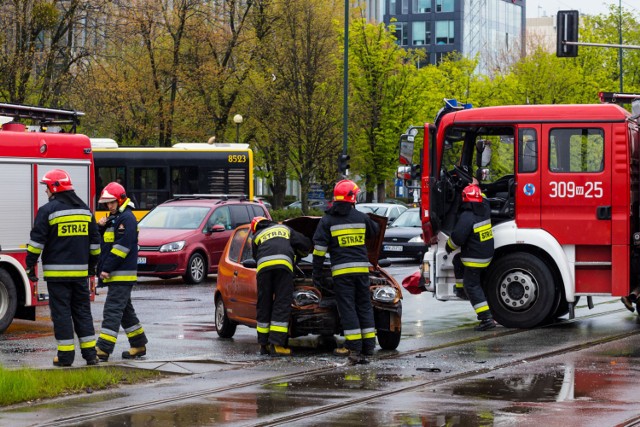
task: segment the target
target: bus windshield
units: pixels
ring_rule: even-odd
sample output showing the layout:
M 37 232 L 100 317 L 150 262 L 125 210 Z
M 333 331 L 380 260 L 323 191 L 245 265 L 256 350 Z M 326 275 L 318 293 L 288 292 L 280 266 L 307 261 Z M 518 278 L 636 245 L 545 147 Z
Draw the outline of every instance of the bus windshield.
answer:
M 139 219 L 156 206 L 176 195 L 197 194 L 243 195 L 249 200 L 253 200 L 253 153 L 247 144 L 223 144 L 181 143 L 169 148 L 151 147 L 118 147 L 115 141 L 112 145 L 104 144 L 103 139 L 93 145 L 96 185 L 98 199 L 103 187 L 110 182 L 120 182 L 125 188 L 128 196 L 135 206 L 134 212 Z

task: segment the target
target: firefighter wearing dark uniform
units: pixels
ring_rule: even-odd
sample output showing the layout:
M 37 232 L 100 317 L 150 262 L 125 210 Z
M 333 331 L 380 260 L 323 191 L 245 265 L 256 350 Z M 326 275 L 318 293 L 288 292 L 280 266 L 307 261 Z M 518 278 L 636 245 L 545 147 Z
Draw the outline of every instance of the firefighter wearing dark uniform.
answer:
M 480 331 L 494 328 L 496 324 L 493 318 L 481 285 L 481 276 L 483 269 L 490 264 L 494 251 L 494 243 L 490 215 L 490 209 L 484 204 L 480 188 L 472 183 L 463 189 L 462 196 L 461 212 L 452 233 L 445 246 L 445 250 L 449 253 L 461 248 L 459 259 L 463 269 L 463 281 L 464 289 L 475 311 L 480 324 L 474 328 Z M 453 264 L 455 268 L 460 269 L 460 265 Z
M 44 278 L 47 282 L 49 294 L 49 303 L 57 346 L 57 355 L 52 362 L 56 366 L 71 366 L 75 357 L 74 329 L 78 337 L 82 357 L 87 361 L 87 365 L 97 365 L 95 332 L 90 307 L 89 275 L 94 274 L 96 262 L 100 253 L 100 238 L 95 220 L 87 205 L 75 194 L 69 174 L 65 170 L 55 169 L 44 175 L 40 183 L 45 184 L 49 202 L 40 207 L 36 216 L 27 247 L 26 265 L 28 278 L 37 283 L 36 264 L 41 253 Z
M 369 216 L 355 209 L 354 205 L 360 188 L 351 180 L 341 180 L 334 188 L 334 204 L 320 220 L 313 238 L 314 248 L 313 255 L 313 279 L 317 286 L 321 286 L 323 265 L 326 253 L 330 253 L 331 271 L 338 310 L 345 339 L 344 348 L 337 348 L 334 353 L 339 356 L 348 356 L 352 363 L 368 363 L 365 356 L 372 355 L 375 348 L 375 325 L 369 287 L 369 265 L 367 248 L 365 243 L 366 239 L 378 233 L 379 227 Z
M 97 352 L 100 360 L 106 361 L 114 349 L 120 327 L 124 329 L 131 348 L 121 354 L 124 359 L 131 359 L 146 356 L 146 345 L 148 341 L 131 301 L 131 294 L 133 286 L 137 281 L 138 235 L 137 220 L 132 211 L 133 204 L 127 196 L 124 188 L 118 182 L 111 182 L 103 189 L 98 203 L 106 203 L 111 214 L 108 219 L 103 219 L 99 222 L 104 231 L 100 257 L 97 270 L 99 275 L 100 285 L 109 286 L 103 312 L 103 321 L 97 344 Z
M 257 288 L 258 292 L 257 311 L 257 333 L 261 354 L 271 354 L 271 356 L 287 356 L 292 355 L 290 349 L 286 347 L 289 330 L 289 323 L 294 285 L 294 258 L 296 254 L 304 256 L 308 253 L 311 247 L 311 241 L 304 235 L 284 225 L 273 222 L 264 217 L 254 217 L 251 223 L 253 256 L 257 263 Z

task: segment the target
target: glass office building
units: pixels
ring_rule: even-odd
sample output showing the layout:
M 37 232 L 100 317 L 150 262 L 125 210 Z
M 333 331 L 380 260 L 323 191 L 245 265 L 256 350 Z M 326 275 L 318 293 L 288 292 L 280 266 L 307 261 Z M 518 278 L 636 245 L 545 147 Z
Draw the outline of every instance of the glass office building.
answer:
M 471 58 L 478 56 L 479 62 L 477 73 L 490 74 L 500 70 L 524 54 L 525 19 L 526 15 L 525 4 L 526 0 L 385 0 L 383 20 L 388 26 L 394 18 L 398 45 L 410 48 L 424 48 L 427 52 L 428 63 L 437 64 L 445 54 L 457 51 Z

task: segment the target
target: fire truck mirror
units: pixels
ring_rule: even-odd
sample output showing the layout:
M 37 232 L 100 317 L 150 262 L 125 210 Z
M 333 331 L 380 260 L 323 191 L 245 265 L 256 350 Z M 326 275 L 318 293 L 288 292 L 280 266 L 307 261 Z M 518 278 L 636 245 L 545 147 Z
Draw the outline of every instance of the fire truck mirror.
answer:
M 400 138 L 400 154 L 399 163 L 403 165 L 411 165 L 412 163 L 414 147 L 414 142 L 415 136 L 410 134 L 402 134 Z
M 492 153 L 490 145 L 490 141 L 482 139 L 478 139 L 476 142 L 476 167 L 483 168 L 490 164 L 491 158 Z

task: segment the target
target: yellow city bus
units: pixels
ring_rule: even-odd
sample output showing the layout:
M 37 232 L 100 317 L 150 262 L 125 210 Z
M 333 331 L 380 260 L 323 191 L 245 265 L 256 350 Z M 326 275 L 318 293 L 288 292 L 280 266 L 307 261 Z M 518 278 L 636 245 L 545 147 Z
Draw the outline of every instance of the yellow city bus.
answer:
M 96 204 L 102 189 L 107 183 L 116 181 L 122 184 L 135 205 L 134 213 L 138 219 L 142 218 L 149 210 L 178 194 L 209 194 L 244 195 L 250 200 L 254 198 L 253 179 L 253 153 L 247 144 L 233 144 L 179 143 L 169 148 L 151 147 L 121 147 L 111 139 L 97 138 L 91 140 L 95 167 L 96 197 Z M 106 215 L 107 211 L 97 211 L 96 219 Z

